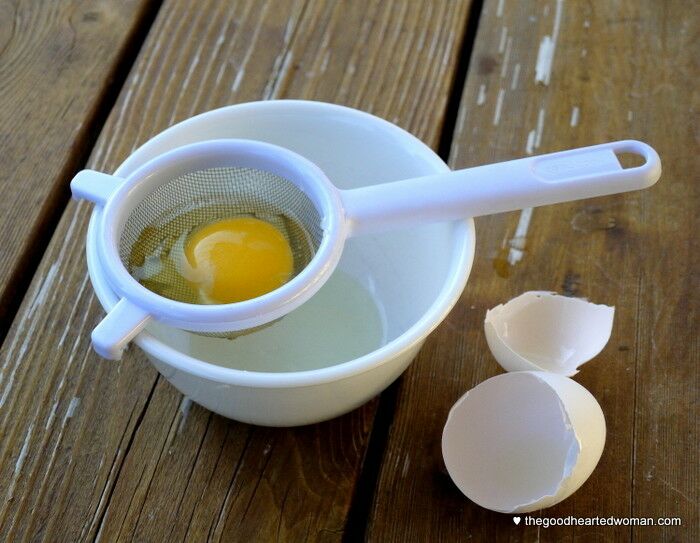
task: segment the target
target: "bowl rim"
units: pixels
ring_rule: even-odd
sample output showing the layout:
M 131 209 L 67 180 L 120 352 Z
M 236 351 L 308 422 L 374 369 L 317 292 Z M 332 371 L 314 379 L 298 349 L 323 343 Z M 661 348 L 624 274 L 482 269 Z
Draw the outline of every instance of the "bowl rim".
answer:
M 133 341 L 148 355 L 175 369 L 216 383 L 258 388 L 288 388 L 312 386 L 362 374 L 397 358 L 423 340 L 441 323 L 458 300 L 467 282 L 475 253 L 475 232 L 473 218 L 453 222 L 455 238 L 447 279 L 435 300 L 414 324 L 397 337 L 378 348 L 357 358 L 322 368 L 292 372 L 257 372 L 224 367 L 187 355 L 168 345 L 144 330 Z M 334 113 L 352 117 L 370 123 L 411 147 L 438 171 L 449 171 L 448 165 L 422 141 L 396 125 L 369 113 L 348 107 L 325 102 L 301 100 L 271 100 L 236 104 L 208 111 L 182 121 L 161 132 L 137 148 L 115 171 L 115 175 L 123 175 L 138 162 L 137 157 L 146 153 L 146 160 L 150 149 L 157 146 L 174 132 L 185 130 L 189 127 L 225 116 L 230 112 L 260 109 L 272 111 L 280 108 L 284 113 L 293 110 L 326 114 Z M 110 310 L 119 300 L 99 271 L 99 260 L 94 240 L 97 234 L 101 211 L 94 208 L 88 226 L 86 249 L 89 276 L 98 300 L 105 310 Z

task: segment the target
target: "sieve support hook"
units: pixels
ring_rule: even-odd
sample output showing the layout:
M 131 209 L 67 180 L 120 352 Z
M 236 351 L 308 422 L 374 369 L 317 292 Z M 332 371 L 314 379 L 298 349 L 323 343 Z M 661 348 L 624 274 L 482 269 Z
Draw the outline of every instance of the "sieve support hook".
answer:
M 122 185 L 125 180 L 123 178 L 88 169 L 79 172 L 73 179 L 70 184 L 73 197 L 88 200 L 102 207 L 117 189 Z
M 151 318 L 150 314 L 126 299 L 121 299 L 117 304 L 93 330 L 91 337 L 93 347 L 99 355 L 110 360 L 119 360 L 128 343 L 147 325 Z

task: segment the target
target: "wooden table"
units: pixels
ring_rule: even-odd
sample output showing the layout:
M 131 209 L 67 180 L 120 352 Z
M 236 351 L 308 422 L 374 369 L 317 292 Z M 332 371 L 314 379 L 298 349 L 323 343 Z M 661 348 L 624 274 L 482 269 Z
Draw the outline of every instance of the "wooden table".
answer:
M 4 541 L 421 541 L 700 541 L 698 446 L 698 160 L 698 11 L 693 2 L 657 0 L 442 0 L 438 1 L 164 0 L 26 2 L 2 0 L 0 4 L 0 291 L 0 539 Z M 226 104 L 289 97 L 340 103 L 363 109 L 397 123 L 428 143 L 456 168 L 622 138 L 645 139 L 659 151 L 665 168 L 661 183 L 647 191 L 479 219 L 477 256 L 467 289 L 447 320 L 434 332 L 409 370 L 377 399 L 334 421 L 293 429 L 260 428 L 226 420 L 186 401 L 132 348 L 120 364 L 101 361 L 89 348 L 89 332 L 103 314 L 87 279 L 83 245 L 90 206 L 69 201 L 68 182 L 84 166 L 111 172 L 137 146 L 179 120 Z M 447 476 L 440 454 L 440 434 L 449 408 L 465 390 L 501 371 L 487 349 L 481 326 L 486 309 L 532 288 L 553 290 L 616 306 L 614 333 L 605 350 L 575 377 L 601 402 L 609 428 L 603 459 L 587 483 L 570 499 L 535 516 L 681 517 L 682 527 L 515 527 L 510 516 L 487 512 L 462 496 Z

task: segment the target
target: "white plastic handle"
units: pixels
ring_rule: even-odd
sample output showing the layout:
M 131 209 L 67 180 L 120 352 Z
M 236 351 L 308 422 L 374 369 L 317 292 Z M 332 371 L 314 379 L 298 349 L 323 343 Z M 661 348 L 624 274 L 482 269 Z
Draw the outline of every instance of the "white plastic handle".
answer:
M 91 337 L 94 350 L 102 357 L 112 360 L 119 360 L 126 346 L 147 324 L 151 318 L 151 315 L 132 303 L 125 299 L 121 299 L 117 304 L 93 330 Z
M 79 172 L 70 183 L 72 194 L 75 198 L 88 200 L 100 206 L 104 206 L 109 197 L 119 188 L 124 181 L 123 178 L 106 174 L 92 170 L 87 169 Z
M 526 208 L 641 189 L 653 185 L 661 176 L 661 164 L 657 153 L 648 145 L 640 141 L 626 140 L 531 157 L 429 176 L 370 186 L 358 189 L 340 191 L 351 236 L 420 223 L 486 215 Z M 646 160 L 642 166 L 624 169 L 621 165 L 615 153 L 630 153 L 640 155 Z

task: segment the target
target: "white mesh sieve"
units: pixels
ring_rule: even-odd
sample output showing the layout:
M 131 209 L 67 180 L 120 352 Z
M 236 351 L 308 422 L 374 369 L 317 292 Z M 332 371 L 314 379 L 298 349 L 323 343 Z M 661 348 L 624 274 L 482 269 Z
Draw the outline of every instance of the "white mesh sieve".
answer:
M 119 252 L 122 262 L 131 275 L 145 287 L 162 296 L 185 303 L 200 304 L 204 303 L 195 289 L 177 277 L 177 269 L 164 263 L 173 246 L 196 229 L 217 220 L 234 217 L 254 217 L 269 222 L 284 234 L 290 244 L 294 260 L 294 276 L 303 270 L 313 257 L 323 238 L 320 214 L 310 199 L 295 184 L 274 174 L 259 169 L 226 167 L 206 169 L 189 173 L 163 183 L 136 206 L 127 218 L 120 238 Z

